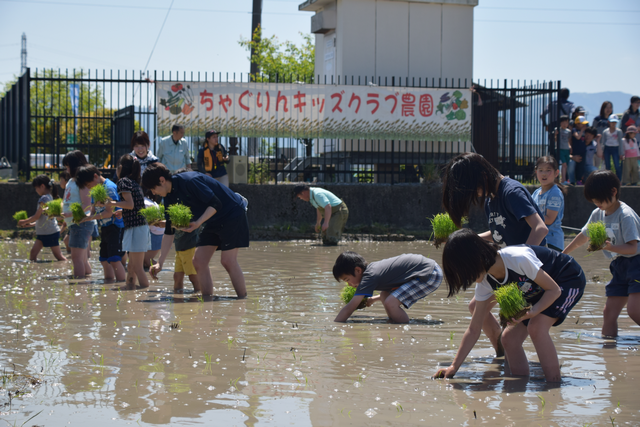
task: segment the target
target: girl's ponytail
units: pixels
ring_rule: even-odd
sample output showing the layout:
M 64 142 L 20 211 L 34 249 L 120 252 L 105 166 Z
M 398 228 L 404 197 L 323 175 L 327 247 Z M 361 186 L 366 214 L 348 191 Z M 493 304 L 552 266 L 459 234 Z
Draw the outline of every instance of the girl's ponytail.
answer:
M 32 182 L 32 187 L 38 187 L 41 185 L 45 185 L 54 199 L 58 198 L 58 194 L 57 189 L 54 182 L 47 175 L 43 174 L 37 176 Z

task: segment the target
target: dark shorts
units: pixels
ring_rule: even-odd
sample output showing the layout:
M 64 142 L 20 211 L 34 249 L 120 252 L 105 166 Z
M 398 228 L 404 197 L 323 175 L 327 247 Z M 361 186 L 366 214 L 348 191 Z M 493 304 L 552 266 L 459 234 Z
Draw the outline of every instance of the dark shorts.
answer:
M 38 235 L 37 234 L 36 239 L 41 241 L 43 243 L 43 247 L 47 248 L 51 247 L 55 247 L 59 246 L 59 243 L 60 233 L 58 232 L 55 233 L 47 235 Z
M 557 247 L 551 244 L 547 243 L 547 247 L 550 249 L 552 249 L 558 252 L 562 253 L 563 251 L 563 249 Z
M 97 224 L 98 223 L 95 223 L 93 231 L 91 236 L 94 240 L 95 239 L 99 237 L 100 237 L 99 228 Z
M 204 246 L 217 246 L 218 250 L 223 251 L 239 248 L 249 247 L 249 230 L 246 212 L 237 217 L 228 219 L 221 223 L 217 223 L 212 225 L 206 224 L 200 233 L 198 238 L 197 247 Z
M 620 256 L 613 260 L 610 265 L 610 270 L 613 276 L 610 282 L 607 284 L 605 289 L 607 297 L 618 296 L 626 297 L 630 294 L 640 292 L 640 267 L 640 255 L 636 255 L 632 257 L 626 257 Z
M 101 236 L 99 260 L 101 262 L 116 262 L 121 260 L 124 253 L 122 250 L 122 241 L 124 230 L 111 223 L 109 226 L 101 227 Z
M 584 292 L 586 284 L 586 279 L 583 272 L 580 270 L 580 274 L 572 280 L 562 282 L 557 284 L 561 287 L 562 292 L 560 296 L 546 309 L 540 313 L 549 317 L 557 319 L 553 326 L 557 326 L 563 323 L 567 315 L 580 300 Z M 528 325 L 528 319 L 522 322 L 526 325 Z
M 562 164 L 567 164 L 568 166 L 570 159 L 570 150 L 568 150 L 560 149 L 559 152 L 560 152 L 559 159 L 559 163 Z

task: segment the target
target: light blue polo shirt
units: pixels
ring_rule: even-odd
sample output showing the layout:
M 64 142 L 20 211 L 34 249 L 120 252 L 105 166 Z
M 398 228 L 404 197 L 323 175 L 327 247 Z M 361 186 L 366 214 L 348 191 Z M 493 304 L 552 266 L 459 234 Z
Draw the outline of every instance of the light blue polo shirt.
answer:
M 187 141 L 183 138 L 176 144 L 173 140 L 172 135 L 166 137 L 161 139 L 157 152 L 157 156 L 160 162 L 168 168 L 172 174 L 176 171 L 191 164 L 189 149 Z
M 329 191 L 319 188 L 313 187 L 315 188 L 310 188 L 310 202 L 313 207 L 324 209 L 329 203 L 333 207 L 340 205 L 343 201 Z
M 537 205 L 544 216 L 547 210 L 557 211 L 558 213 L 556 218 L 552 224 L 547 226 L 548 228 L 548 233 L 546 237 L 547 243 L 564 250 L 564 235 L 561 226 L 564 210 L 564 195 L 557 185 L 553 185 L 548 191 L 541 195 L 541 188 L 536 189 L 532 196 L 533 200 Z

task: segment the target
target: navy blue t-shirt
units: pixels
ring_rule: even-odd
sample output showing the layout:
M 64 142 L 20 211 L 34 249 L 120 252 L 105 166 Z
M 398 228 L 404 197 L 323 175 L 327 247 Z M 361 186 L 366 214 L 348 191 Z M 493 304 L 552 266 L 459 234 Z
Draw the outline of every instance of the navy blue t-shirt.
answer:
M 531 228 L 524 218 L 536 213 L 542 218 L 544 218 L 537 205 L 533 200 L 532 197 L 522 184 L 510 178 L 506 177 L 501 180 L 496 197 L 485 199 L 485 212 L 489 221 L 489 226 L 494 241 L 500 244 L 504 242 L 507 246 L 525 244 L 531 232 Z M 546 245 L 546 238 L 539 244 L 542 246 Z
M 185 172 L 172 176 L 172 190 L 164 199 L 165 210 L 171 205 L 178 203 L 182 203 L 191 209 L 194 220 L 197 220 L 205 211 L 209 207 L 215 208 L 217 212 L 209 219 L 205 223 L 205 225 L 217 224 L 225 220 L 237 217 L 245 214 L 245 210 L 242 203 L 242 199 L 234 192 L 214 179 L 204 174 L 197 172 Z
M 577 131 L 575 128 L 572 133 L 571 142 L 572 140 L 571 150 L 571 154 L 574 155 L 579 155 L 583 157 L 585 156 L 586 152 L 586 146 L 584 136 L 578 139 L 574 136 L 573 132 Z

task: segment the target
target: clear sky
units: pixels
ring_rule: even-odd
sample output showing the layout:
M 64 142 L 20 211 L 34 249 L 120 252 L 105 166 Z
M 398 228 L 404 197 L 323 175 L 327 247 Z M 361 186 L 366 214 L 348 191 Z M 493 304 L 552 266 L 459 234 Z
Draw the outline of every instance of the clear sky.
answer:
M 171 0 L 0 0 L 0 82 L 5 82 L 20 72 L 20 42 L 23 31 L 27 36 L 29 68 L 39 68 L 129 70 L 190 71 L 242 72 L 247 73 L 249 69 L 248 53 L 238 45 L 239 38 L 248 38 L 251 30 L 251 0 L 173 0 L 172 10 L 167 14 Z M 574 92 L 620 91 L 640 95 L 640 54 L 637 41 L 640 17 L 640 0 L 534 0 L 481 0 L 475 9 L 474 26 L 474 79 L 559 80 Z M 311 13 L 298 11 L 299 0 L 263 0 L 263 28 L 267 36 L 274 34 L 280 39 L 301 42 L 300 32 L 309 32 Z

